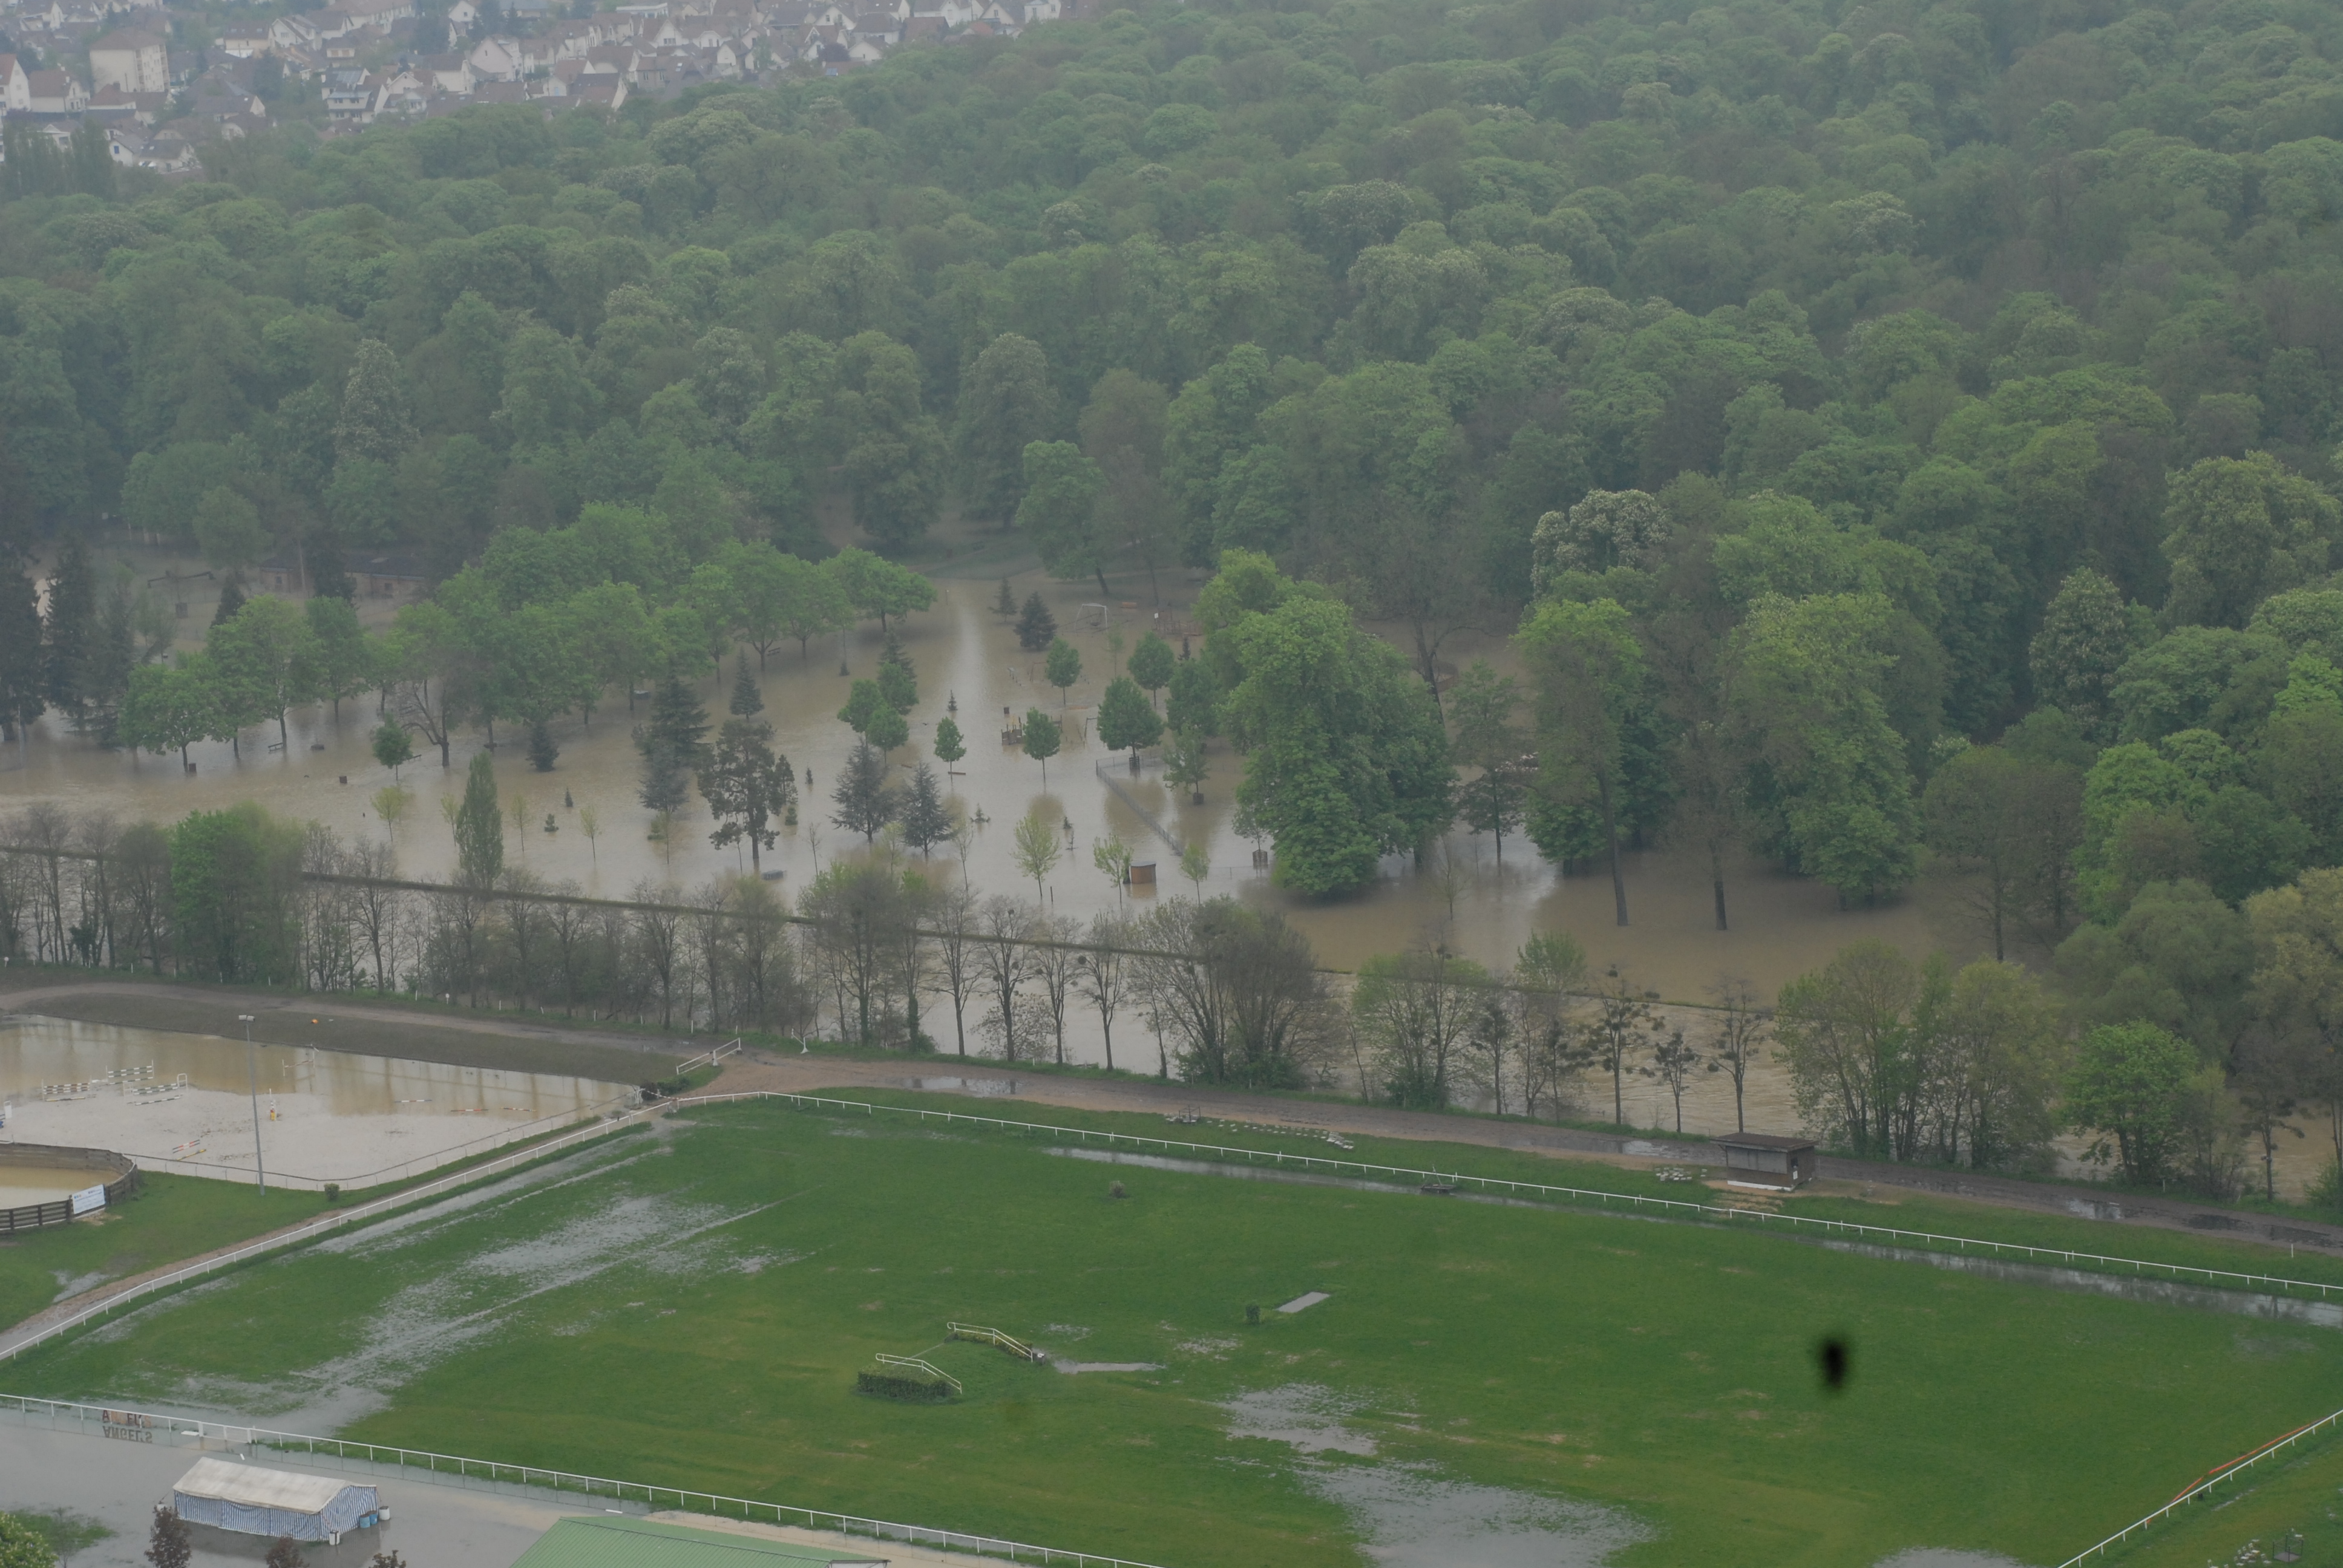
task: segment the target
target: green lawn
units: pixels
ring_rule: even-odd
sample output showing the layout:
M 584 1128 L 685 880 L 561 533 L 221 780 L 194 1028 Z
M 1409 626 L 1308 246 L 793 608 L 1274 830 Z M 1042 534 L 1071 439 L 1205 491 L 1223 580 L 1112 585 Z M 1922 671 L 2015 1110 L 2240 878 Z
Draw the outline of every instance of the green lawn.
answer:
M 68 1282 L 83 1289 L 193 1257 L 321 1213 L 326 1204 L 319 1194 L 272 1189 L 266 1196 L 241 1183 L 148 1172 L 143 1176 L 139 1192 L 98 1221 L 85 1220 L 0 1239 L 0 1327 L 15 1323 L 54 1302 Z
M 621 1135 L 518 1188 L 353 1246 L 306 1251 L 140 1312 L 121 1329 L 35 1353 L 7 1382 L 18 1392 L 227 1405 L 256 1417 L 357 1407 L 346 1383 L 379 1396 L 356 1433 L 409 1445 L 806 1503 L 1182 1565 L 1360 1563 L 1357 1520 L 1330 1497 L 1326 1476 L 1397 1462 L 1433 1480 L 1600 1503 L 1633 1516 L 1651 1535 L 1615 1563 L 1866 1565 L 1910 1545 L 1994 1550 L 2051 1563 L 2159 1503 L 2206 1466 L 2343 1403 L 2343 1342 L 2333 1332 L 2048 1290 L 1846 1255 L 1753 1231 L 1097 1164 L 1050 1155 L 1042 1141 L 755 1106 L 693 1111 L 688 1127 Z M 851 1375 L 875 1352 L 929 1352 L 950 1318 L 994 1324 L 1086 1361 L 1162 1362 L 1163 1371 L 1065 1375 L 967 1344 L 931 1352 L 968 1385 L 960 1403 L 914 1408 L 855 1396 Z M 1223 1401 L 1303 1383 L 1326 1390 L 1377 1455 L 1300 1461 L 1285 1442 L 1231 1436 Z M 1454 1159 L 1523 1163 L 1553 1181 L 1643 1186 L 1644 1176 L 1488 1151 Z M 1825 1332 L 1852 1341 L 1855 1375 L 1844 1394 L 1820 1389 L 1811 1352 Z M 1249 1328 L 1243 1309 L 1317 1289 L 1331 1301 Z M 2153 1238 L 2077 1224 L 2096 1245 Z M 2177 1236 L 2172 1241 L 2232 1261 L 2244 1251 Z M 1938 1207 L 1974 1232 L 1985 1212 Z

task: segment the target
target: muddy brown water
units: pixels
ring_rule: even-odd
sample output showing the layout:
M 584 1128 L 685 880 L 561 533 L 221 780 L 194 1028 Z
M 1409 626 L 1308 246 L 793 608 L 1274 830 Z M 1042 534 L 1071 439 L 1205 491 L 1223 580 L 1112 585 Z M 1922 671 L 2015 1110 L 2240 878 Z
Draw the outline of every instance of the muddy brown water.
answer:
M 1916 957 L 1941 949 L 1964 960 L 1981 950 L 1977 931 L 1946 883 L 1926 882 L 1885 908 L 1843 910 L 1829 889 L 1746 859 L 1732 868 L 1727 890 L 1734 929 L 1716 932 L 1706 865 L 1696 854 L 1654 849 L 1626 857 L 1631 927 L 1615 926 L 1608 874 L 1564 875 L 1524 840 L 1454 832 L 1423 861 L 1391 856 L 1370 888 L 1342 901 L 1304 900 L 1274 888 L 1232 826 L 1242 761 L 1216 741 L 1201 808 L 1147 770 L 1135 779 L 1089 734 L 1098 695 L 1116 670 L 1110 638 L 1127 654 L 1151 627 L 1178 648 L 1195 584 L 1166 580 L 1166 608 L 1157 609 L 1141 579 L 1101 606 L 1095 587 L 1015 575 L 1015 595 L 1039 588 L 1084 660 L 1083 678 L 1065 694 L 1066 749 L 1046 769 L 1000 740 L 1003 710 L 1061 709 L 1061 696 L 990 607 L 999 579 L 969 564 L 969 577 L 940 577 L 938 603 L 900 628 L 920 678 L 912 745 L 893 754 L 899 776 L 932 752 L 934 727 L 952 702 L 970 752 L 949 782 L 956 808 L 971 824 L 964 863 L 939 853 L 932 869 L 989 893 L 1037 896 L 1013 862 L 1013 828 L 1028 813 L 1072 827 L 1071 843 L 1040 892 L 1047 909 L 1074 921 L 1192 891 L 1157 829 L 1206 846 L 1212 866 L 1201 891 L 1232 894 L 1286 914 L 1336 970 L 1436 937 L 1480 961 L 1503 965 L 1532 933 L 1562 930 L 1578 938 L 1596 971 L 1612 963 L 1672 1001 L 1699 1002 L 1723 975 L 1743 977 L 1767 995 L 1860 937 L 1885 939 Z M 456 854 L 439 802 L 461 798 L 467 765 L 486 741 L 477 730 L 459 736 L 446 770 L 431 750 L 400 770 L 413 799 L 396 830 L 385 828 L 371 797 L 393 779 L 367 750 L 377 706 L 367 698 L 293 712 L 288 747 L 276 752 L 273 723 L 246 731 L 240 756 L 224 742 L 192 748 L 192 776 L 172 757 L 104 751 L 45 717 L 28 748 L 0 748 L 0 809 L 38 801 L 164 820 L 252 799 L 274 812 L 321 821 L 347 839 L 390 839 L 406 875 L 436 879 L 452 871 Z M 507 826 L 507 863 L 598 896 L 622 896 L 641 882 L 681 888 L 748 869 L 745 851 L 711 847 L 706 809 L 695 803 L 670 846 L 649 840 L 626 698 L 614 692 L 588 723 L 569 715 L 554 726 L 562 754 L 550 774 L 529 768 L 518 732 L 499 730 L 494 770 L 508 809 L 518 796 L 526 827 Z M 758 683 L 779 745 L 810 782 L 799 822 L 764 859 L 788 892 L 862 840 L 828 824 L 830 790 L 855 738 L 836 717 L 855 677 L 872 674 L 882 638 L 870 628 L 770 652 Z M 1799 1121 L 1782 1074 L 1768 1062 L 1754 1074 L 1745 1103 L 1749 1127 L 1786 1132 Z M 1122 890 L 1091 867 L 1091 848 L 1111 832 L 1156 866 L 1156 888 Z M 1716 1133 L 1735 1126 L 1729 1081 L 1704 1072 L 1684 1099 L 1684 1131 Z M 2280 1149 L 2279 1190 L 2298 1193 L 2326 1162 L 2328 1149 L 2315 1131 Z M 1624 1107 L 1631 1123 L 1674 1129 L 1675 1107 L 1657 1083 L 1634 1079 Z M 1104 1049 L 1094 1017 L 1077 1013 L 1066 1040 L 1069 1060 L 1100 1061 Z M 1156 1043 L 1130 1018 L 1117 1030 L 1117 1062 L 1153 1065 Z M 736 667 L 731 659 L 698 687 L 711 719 L 722 717 Z M 1502 638 L 1467 637 L 1453 643 L 1443 664 L 1504 655 Z M 1609 1115 L 1608 1081 L 1580 1084 L 1580 1111 Z M 198 599 L 182 628 L 189 645 L 200 639 L 210 606 Z M 931 1015 L 931 1030 L 954 1044 L 949 1016 Z M 364 619 L 386 622 L 389 607 L 367 604 Z M 595 840 L 583 832 L 584 808 L 599 818 Z M 1101 761 L 1115 771 L 1113 789 L 1094 770 Z
M 1116 777 L 1136 810 L 1094 774 L 1098 763 L 1121 768 L 1089 734 L 1098 695 L 1116 669 L 1108 638 L 1119 634 L 1125 657 L 1148 628 L 1161 626 L 1177 648 L 1186 611 L 1119 600 L 1101 614 L 1093 586 L 1017 579 L 1016 593 L 1040 586 L 1085 667 L 1063 701 L 990 604 L 993 581 L 943 578 L 937 605 L 902 628 L 920 677 L 911 746 L 893 754 L 899 775 L 932 750 L 934 725 L 952 700 L 970 750 L 949 782 L 958 808 L 973 821 L 965 875 L 980 891 L 1035 896 L 1013 863 L 1011 832 L 1029 813 L 1072 825 L 1073 842 L 1041 892 L 1052 912 L 1074 920 L 1192 890 L 1142 811 L 1182 841 L 1202 841 L 1213 865 L 1203 892 L 1236 894 L 1288 913 L 1331 966 L 1346 969 L 1444 930 L 1453 946 L 1487 962 L 1503 962 L 1534 931 L 1571 930 L 1598 966 L 1615 960 L 1668 997 L 1696 1000 L 1722 972 L 1739 973 L 1768 990 L 1861 936 L 1881 936 L 1918 954 L 1949 942 L 1967 948 L 1930 892 L 1886 909 L 1842 912 L 1829 890 L 1751 864 L 1736 867 L 1730 888 L 1735 930 L 1715 931 L 1704 868 L 1687 856 L 1651 850 L 1628 857 L 1633 928 L 1614 927 L 1607 875 L 1564 876 L 1517 837 L 1499 854 L 1489 838 L 1458 831 L 1420 865 L 1389 857 L 1373 886 L 1332 903 L 1300 900 L 1273 888 L 1233 829 L 1233 790 L 1243 763 L 1216 741 L 1202 808 L 1173 798 L 1153 773 Z M 452 870 L 456 854 L 439 801 L 461 797 L 467 765 L 486 740 L 477 730 L 459 736 L 445 770 L 433 749 L 400 770 L 413 800 L 397 829 L 386 829 L 371 797 L 393 779 L 367 750 L 377 707 L 368 697 L 290 714 L 288 746 L 277 752 L 274 722 L 245 732 L 240 755 L 225 742 L 191 748 L 192 776 L 171 756 L 103 751 L 49 715 L 35 725 L 30 747 L 0 749 L 0 808 L 40 801 L 162 821 L 251 799 L 274 812 L 323 822 L 346 839 L 390 839 L 406 875 L 436 879 Z M 707 811 L 695 801 L 673 846 L 649 841 L 626 698 L 614 692 L 588 724 L 570 715 L 554 725 L 562 755 L 549 774 L 530 769 L 518 731 L 498 730 L 496 779 L 508 809 L 519 797 L 525 828 L 507 824 L 507 863 L 609 897 L 645 880 L 685 886 L 748 868 L 745 851 L 709 846 Z M 830 792 L 855 738 L 835 717 L 855 677 L 873 674 L 881 638 L 871 628 L 771 652 L 759 683 L 779 745 L 812 783 L 800 822 L 764 860 L 792 890 L 861 839 L 829 825 Z M 1044 769 L 1000 741 L 1004 707 L 1018 715 L 1038 705 L 1070 719 L 1065 751 Z M 1111 831 L 1156 866 L 1157 888 L 1123 893 L 1091 866 L 1091 848 Z M 698 689 L 712 718 L 721 719 L 735 670 L 731 658 Z M 588 842 L 578 809 L 598 813 L 599 836 Z M 201 637 L 198 604 L 187 637 Z

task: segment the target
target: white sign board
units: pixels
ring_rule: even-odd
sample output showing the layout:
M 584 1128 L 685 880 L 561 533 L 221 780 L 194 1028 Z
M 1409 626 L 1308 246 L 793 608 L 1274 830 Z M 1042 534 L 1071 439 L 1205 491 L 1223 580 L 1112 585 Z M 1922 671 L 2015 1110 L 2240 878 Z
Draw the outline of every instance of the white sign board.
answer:
M 105 1208 L 106 1201 L 105 1186 L 101 1184 L 73 1192 L 71 1196 L 71 1213 L 75 1218 Z

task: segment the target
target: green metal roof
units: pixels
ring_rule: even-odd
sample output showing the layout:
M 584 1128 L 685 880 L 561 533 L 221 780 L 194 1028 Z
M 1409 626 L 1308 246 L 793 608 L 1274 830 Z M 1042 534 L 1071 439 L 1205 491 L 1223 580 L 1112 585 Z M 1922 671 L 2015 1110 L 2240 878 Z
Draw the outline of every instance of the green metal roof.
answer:
M 832 1563 L 867 1563 L 885 1561 L 876 1553 L 848 1552 L 613 1515 L 569 1518 L 558 1519 L 513 1568 L 826 1568 Z

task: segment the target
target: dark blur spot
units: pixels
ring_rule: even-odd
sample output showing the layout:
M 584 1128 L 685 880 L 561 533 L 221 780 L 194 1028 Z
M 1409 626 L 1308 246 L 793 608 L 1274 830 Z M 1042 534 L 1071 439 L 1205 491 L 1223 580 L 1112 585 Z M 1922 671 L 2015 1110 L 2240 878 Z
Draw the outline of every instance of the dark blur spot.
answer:
M 1850 1377 L 1851 1352 L 1847 1342 L 1837 1336 L 1829 1336 L 1821 1341 L 1816 1348 L 1816 1359 L 1825 1389 L 1831 1392 L 1843 1392 Z

